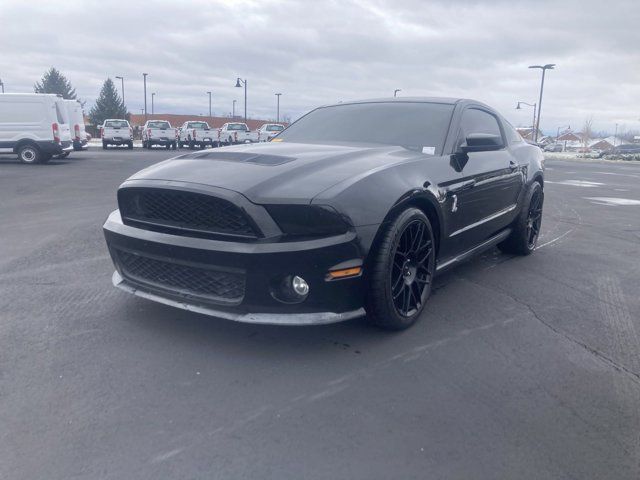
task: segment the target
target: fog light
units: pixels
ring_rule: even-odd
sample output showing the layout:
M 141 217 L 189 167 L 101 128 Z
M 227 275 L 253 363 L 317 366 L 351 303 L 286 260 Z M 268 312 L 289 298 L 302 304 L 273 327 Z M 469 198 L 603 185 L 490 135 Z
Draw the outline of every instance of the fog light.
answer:
M 290 304 L 295 304 L 304 302 L 307 298 L 309 293 L 310 287 L 306 280 L 299 276 L 289 275 L 285 275 L 283 276 L 276 276 L 270 280 L 270 292 L 273 298 L 283 303 Z
M 307 282 L 303 278 L 298 276 L 294 276 L 292 280 L 292 288 L 298 295 L 302 296 L 306 296 L 309 291 L 309 286 Z

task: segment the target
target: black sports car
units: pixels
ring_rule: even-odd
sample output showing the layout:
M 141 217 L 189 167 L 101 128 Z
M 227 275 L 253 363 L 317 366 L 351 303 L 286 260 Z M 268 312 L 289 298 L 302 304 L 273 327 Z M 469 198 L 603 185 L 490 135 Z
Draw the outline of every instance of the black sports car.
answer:
M 183 155 L 157 164 L 130 177 L 118 190 L 119 209 L 110 215 L 103 228 L 115 267 L 113 284 L 139 296 L 184 309 L 238 321 L 280 324 L 310 324 L 329 323 L 364 315 L 380 326 L 402 329 L 416 322 L 428 299 L 435 274 L 495 245 L 508 252 L 526 255 L 534 250 L 540 229 L 543 203 L 543 156 L 540 148 L 527 144 L 505 119 L 487 105 L 471 100 L 439 98 L 404 98 L 350 102 L 317 108 L 298 120 L 268 143 L 236 146 Z

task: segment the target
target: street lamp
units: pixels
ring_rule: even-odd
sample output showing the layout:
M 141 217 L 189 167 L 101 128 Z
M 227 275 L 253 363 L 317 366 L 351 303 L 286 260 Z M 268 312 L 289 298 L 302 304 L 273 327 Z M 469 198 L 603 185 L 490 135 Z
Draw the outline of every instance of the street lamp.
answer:
M 121 76 L 117 76 L 114 78 L 122 80 L 121 81 L 122 99 L 123 107 L 125 104 L 125 99 L 124 82 L 124 78 Z M 126 111 L 126 107 L 125 105 L 125 109 Z
M 276 122 L 279 122 L 279 106 L 281 93 L 275 93 L 275 95 L 277 98 L 277 113 Z
M 232 118 L 235 118 L 235 107 L 236 101 L 234 98 L 232 105 Z
M 209 117 L 213 116 L 212 115 L 211 104 L 211 97 L 212 93 L 211 91 L 207 91 L 209 104 Z
M 154 98 L 156 94 L 154 91 L 151 95 L 151 104 L 152 116 L 154 113 Z
M 522 109 L 521 105 L 526 105 L 532 107 L 533 107 L 533 111 L 532 130 L 532 138 L 533 136 L 533 130 L 535 130 L 536 116 L 536 103 L 532 104 L 526 102 L 520 101 L 518 101 L 516 108 L 517 109 Z
M 144 87 L 144 110 L 145 122 L 147 119 L 147 102 L 146 85 L 146 81 L 148 73 L 143 73 Z
M 247 118 L 247 80 L 245 79 L 243 80 L 239 77 L 237 77 L 237 81 L 235 87 L 239 88 L 243 86 L 244 84 L 244 120 L 246 124 Z
M 4 93 L 5 93 L 4 88 L 4 84 L 0 78 L 0 82 L 1 92 Z
M 615 147 L 617 142 L 617 135 L 618 127 L 618 123 L 615 124 L 615 125 L 614 142 L 613 147 Z
M 542 66 L 540 65 L 532 65 L 527 68 L 534 69 L 542 69 L 542 74 L 540 92 L 538 106 L 538 113 L 536 125 L 535 130 L 535 142 L 537 142 L 538 137 L 539 125 L 541 114 L 542 101 L 545 75 L 547 69 L 554 69 L 555 64 L 546 64 Z
M 401 89 L 395 89 L 394 92 L 394 97 L 397 97 L 397 93 L 401 91 Z

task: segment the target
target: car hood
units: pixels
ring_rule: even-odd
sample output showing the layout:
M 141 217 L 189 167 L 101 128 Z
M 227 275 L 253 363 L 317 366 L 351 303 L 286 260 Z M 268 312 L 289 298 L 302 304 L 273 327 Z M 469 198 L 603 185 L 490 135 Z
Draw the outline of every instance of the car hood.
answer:
M 339 183 L 392 164 L 416 157 L 417 153 L 398 147 L 373 147 L 284 143 L 270 143 L 243 145 L 206 150 L 175 157 L 145 169 L 132 176 L 128 180 L 149 180 L 186 182 L 224 188 L 240 193 L 255 203 L 309 203 L 318 194 Z

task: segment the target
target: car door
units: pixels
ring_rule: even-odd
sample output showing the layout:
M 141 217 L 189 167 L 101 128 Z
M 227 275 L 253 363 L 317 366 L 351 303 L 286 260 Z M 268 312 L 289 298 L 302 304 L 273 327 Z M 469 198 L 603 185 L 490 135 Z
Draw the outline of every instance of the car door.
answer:
M 524 177 L 515 157 L 511 154 L 504 130 L 497 115 L 485 107 L 472 105 L 466 108 L 462 113 L 454 150 L 454 155 L 458 162 L 462 177 L 460 185 L 451 192 L 456 201 L 456 208 L 451 221 L 452 227 L 450 237 L 454 237 L 459 245 L 470 248 L 486 240 L 511 223 L 517 212 L 517 201 L 524 182 Z M 499 136 L 502 140 L 503 147 L 497 150 L 472 152 L 461 154 L 460 147 L 465 144 L 467 137 L 473 134 L 486 134 Z

